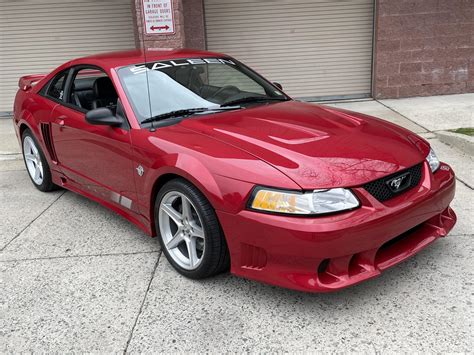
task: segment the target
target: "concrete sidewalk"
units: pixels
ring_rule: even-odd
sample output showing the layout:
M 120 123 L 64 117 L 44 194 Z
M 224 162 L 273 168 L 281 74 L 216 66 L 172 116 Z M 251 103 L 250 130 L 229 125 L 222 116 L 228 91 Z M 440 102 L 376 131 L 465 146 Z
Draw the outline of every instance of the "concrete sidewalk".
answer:
M 226 274 L 203 281 L 192 281 L 177 274 L 161 255 L 158 240 L 147 237 L 137 228 L 112 212 L 72 192 L 41 193 L 33 187 L 24 168 L 11 120 L 0 119 L 0 279 L 1 285 L 0 352 L 215 352 L 357 352 L 373 354 L 384 352 L 471 352 L 474 347 L 472 301 L 474 291 L 473 274 L 474 158 L 439 141 L 434 134 L 441 129 L 473 126 L 474 94 L 441 97 L 343 103 L 333 105 L 381 117 L 406 127 L 426 137 L 441 159 L 452 165 L 458 176 L 457 194 L 453 206 L 458 216 L 458 223 L 448 237 L 438 241 L 411 259 L 385 272 L 377 278 L 334 294 L 304 294 L 257 283 Z
M 384 119 L 408 129 L 429 140 L 435 148 L 442 142 L 451 145 L 459 142 L 446 139 L 445 134 L 452 134 L 449 130 L 474 127 L 474 94 L 468 94 L 424 97 L 420 97 L 392 100 L 371 100 L 335 103 L 327 103 L 332 106 L 363 113 Z M 469 164 L 465 165 L 461 163 L 456 164 L 449 162 L 455 165 L 456 174 L 461 181 L 470 187 L 474 187 L 474 168 Z M 462 157 L 470 161 L 473 156 L 469 153 L 472 149 L 472 138 L 461 134 L 453 134 L 471 145 L 471 149 L 464 149 L 460 146 L 454 146 L 455 150 Z M 440 160 L 447 160 L 443 155 L 445 149 L 442 145 L 436 151 Z

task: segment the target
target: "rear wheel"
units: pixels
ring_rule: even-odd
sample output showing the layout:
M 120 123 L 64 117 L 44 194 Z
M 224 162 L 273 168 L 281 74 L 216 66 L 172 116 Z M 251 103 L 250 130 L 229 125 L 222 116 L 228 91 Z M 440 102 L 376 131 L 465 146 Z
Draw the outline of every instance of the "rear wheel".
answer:
M 23 132 L 22 138 L 23 158 L 29 175 L 35 187 L 44 192 L 52 191 L 58 188 L 52 181 L 51 172 L 47 161 L 37 141 L 30 130 L 28 129 Z
M 155 203 L 155 222 L 158 227 L 160 242 L 162 249 L 168 260 L 178 272 L 190 278 L 197 279 L 208 277 L 222 272 L 229 267 L 229 256 L 226 242 L 215 213 L 211 205 L 198 189 L 184 179 L 175 179 L 165 184 L 158 193 Z

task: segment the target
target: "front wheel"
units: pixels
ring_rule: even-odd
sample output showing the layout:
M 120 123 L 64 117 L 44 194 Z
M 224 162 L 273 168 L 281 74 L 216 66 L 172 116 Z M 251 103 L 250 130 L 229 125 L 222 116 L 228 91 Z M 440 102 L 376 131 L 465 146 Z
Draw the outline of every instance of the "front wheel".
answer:
M 44 192 L 52 191 L 59 188 L 53 183 L 50 169 L 47 161 L 37 141 L 30 130 L 28 129 L 23 132 L 22 138 L 23 158 L 29 175 L 35 187 Z
M 229 267 L 229 255 L 226 242 L 215 213 L 211 205 L 198 189 L 184 179 L 174 179 L 165 184 L 158 193 L 155 203 L 155 222 L 158 227 L 161 247 L 168 260 L 178 272 L 190 278 L 199 279 L 211 276 L 224 271 Z

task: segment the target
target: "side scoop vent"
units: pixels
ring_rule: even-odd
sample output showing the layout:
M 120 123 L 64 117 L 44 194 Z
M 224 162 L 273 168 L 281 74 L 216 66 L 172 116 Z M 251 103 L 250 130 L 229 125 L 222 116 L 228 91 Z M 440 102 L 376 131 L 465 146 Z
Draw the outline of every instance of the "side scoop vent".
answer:
M 243 243 L 241 245 L 241 266 L 246 268 L 260 270 L 264 268 L 267 263 L 267 255 L 266 251 L 262 248 L 247 244 Z
M 54 163 L 57 163 L 57 157 L 54 149 L 51 132 L 51 125 L 47 123 L 41 123 L 41 131 L 43 139 L 49 155 L 51 159 Z

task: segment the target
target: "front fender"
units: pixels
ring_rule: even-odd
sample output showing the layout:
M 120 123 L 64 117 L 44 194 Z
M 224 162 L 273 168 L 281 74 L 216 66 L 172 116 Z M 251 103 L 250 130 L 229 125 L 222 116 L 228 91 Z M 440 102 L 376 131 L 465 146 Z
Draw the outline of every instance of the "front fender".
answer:
M 143 179 L 142 183 L 137 184 L 138 195 L 141 203 L 146 203 L 142 205 L 142 211 L 147 214 L 152 222 L 154 202 L 157 193 L 161 187 L 163 182 L 167 181 L 169 177 L 176 176 L 186 179 L 199 189 L 212 205 L 214 209 L 231 213 L 236 213 L 244 207 L 247 197 L 252 189 L 254 184 L 219 175 L 212 172 L 196 157 L 183 153 L 179 154 L 171 154 L 156 160 L 153 165 L 149 167 L 149 171 L 141 177 L 137 177 L 138 180 Z
M 185 153 L 181 153 L 177 154 L 170 154 L 155 162 L 149 177 L 152 181 L 156 181 L 161 177 L 167 174 L 171 174 L 179 176 L 189 181 L 201 191 L 211 203 L 213 207 L 218 209 L 222 208 L 222 193 L 214 177 L 205 165 L 201 163 L 198 159 Z
M 263 184 L 282 188 L 295 189 L 300 188 L 293 181 L 271 166 L 257 158 L 237 148 L 203 135 L 183 129 L 178 126 L 159 128 L 155 133 L 147 130 L 132 130 L 132 142 L 135 159 L 135 168 L 142 166 L 144 170 L 143 175 L 135 174 L 137 196 L 141 213 L 153 222 L 153 208 L 156 194 L 163 183 L 174 176 L 179 176 L 189 181 L 200 190 L 209 201 L 215 210 L 231 213 L 237 213 L 244 208 L 252 188 L 257 184 Z

